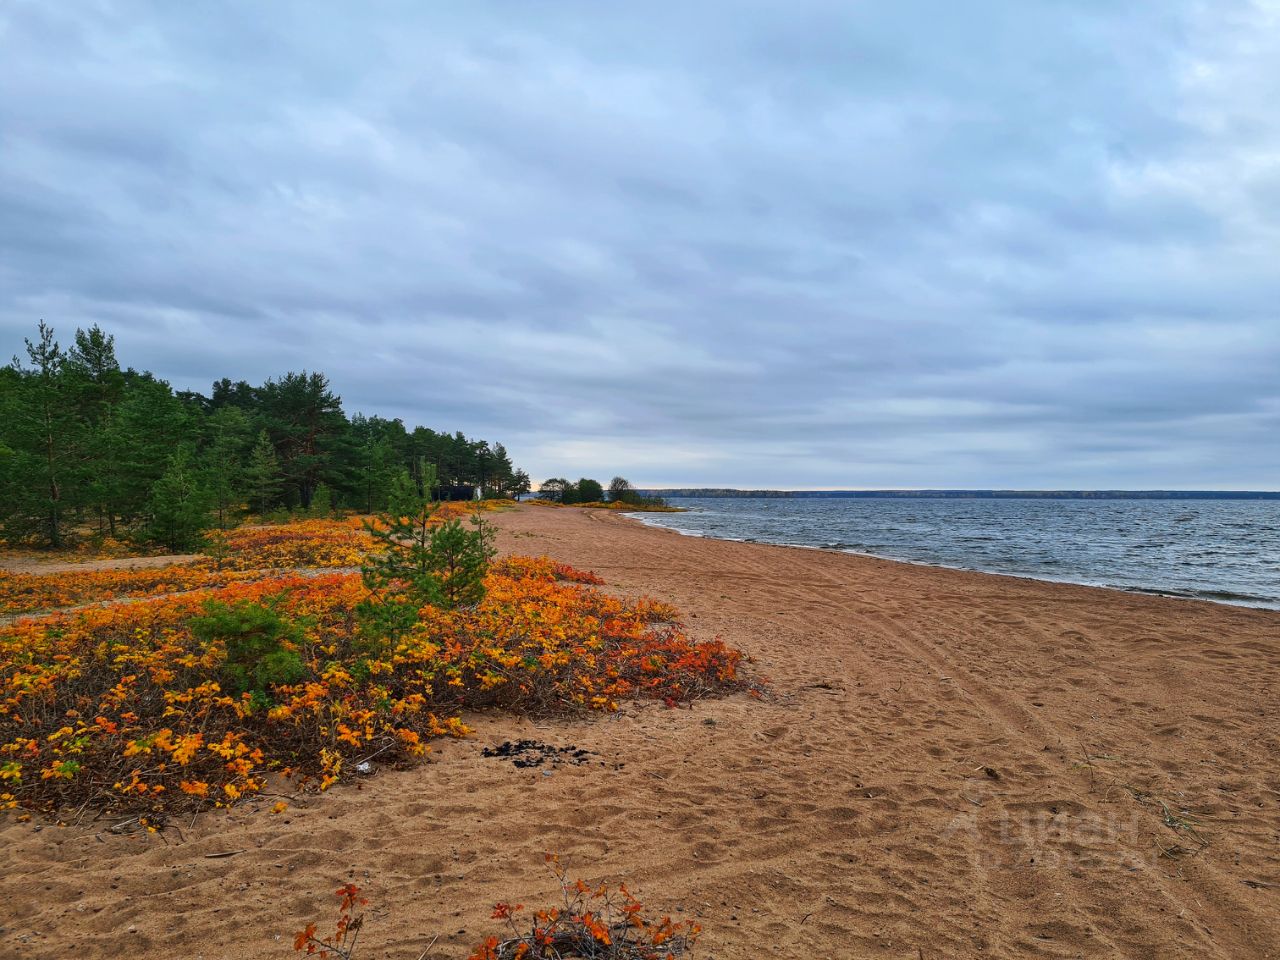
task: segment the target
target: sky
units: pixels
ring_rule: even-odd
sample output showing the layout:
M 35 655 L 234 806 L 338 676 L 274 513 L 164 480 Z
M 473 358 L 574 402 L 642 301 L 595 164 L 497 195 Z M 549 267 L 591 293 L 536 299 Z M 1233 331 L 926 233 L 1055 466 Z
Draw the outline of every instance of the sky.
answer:
M 42 318 L 64 338 L 95 322 L 115 336 L 121 360 L 194 390 L 224 376 L 256 382 L 293 369 L 323 370 L 348 408 L 502 442 L 533 478 L 625 475 L 639 486 L 1280 489 L 1280 0 L 1068 0 L 689 2 L 138 3 L 0 0 L 0 357 L 17 353 Z

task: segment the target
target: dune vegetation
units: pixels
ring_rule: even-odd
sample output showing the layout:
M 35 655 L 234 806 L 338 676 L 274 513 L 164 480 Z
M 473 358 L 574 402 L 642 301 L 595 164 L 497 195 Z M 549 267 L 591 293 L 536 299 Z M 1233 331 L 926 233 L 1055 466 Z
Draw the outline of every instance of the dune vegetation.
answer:
M 92 810 L 135 815 L 158 827 L 171 813 L 233 804 L 280 775 L 303 787 L 326 789 L 370 761 L 401 766 L 425 757 L 432 738 L 465 736 L 464 712 L 498 709 L 533 715 L 614 710 L 624 698 L 640 696 L 676 703 L 741 687 L 741 654 L 717 641 L 695 642 L 680 628 L 678 611 L 655 600 L 623 600 L 601 591 L 599 577 L 543 558 L 511 557 L 484 563 L 467 603 L 439 594 L 422 606 L 406 585 L 414 578 L 410 567 L 379 580 L 380 525 L 343 518 L 240 528 L 219 536 L 207 556 L 168 568 L 47 574 L 0 574 L 0 602 L 8 612 L 78 606 L 14 619 L 0 628 L 0 804 L 72 817 Z M 423 543 L 471 535 L 456 516 L 473 510 L 424 511 Z M 450 584 L 448 571 L 431 569 L 423 582 Z

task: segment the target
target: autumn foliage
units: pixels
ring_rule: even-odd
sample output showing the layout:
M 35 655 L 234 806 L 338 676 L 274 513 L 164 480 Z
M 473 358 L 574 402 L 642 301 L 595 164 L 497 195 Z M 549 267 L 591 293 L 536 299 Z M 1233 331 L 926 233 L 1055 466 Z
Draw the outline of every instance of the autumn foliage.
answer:
M 126 599 L 150 597 L 264 578 L 282 570 L 311 569 L 358 569 L 375 543 L 359 517 L 337 520 L 306 519 L 283 524 L 247 526 L 213 535 L 206 556 L 165 566 L 128 569 L 78 570 L 46 574 L 0 572 L 0 616 Z M 515 501 L 477 501 L 440 504 L 432 523 L 501 509 Z
M 527 912 L 522 904 L 498 903 L 491 917 L 508 925 L 506 935 L 491 935 L 473 951 L 467 960 L 548 960 L 575 957 L 603 960 L 670 960 L 689 951 L 702 931 L 696 923 L 674 921 L 668 916 L 653 917 L 623 883 L 615 887 L 605 884 L 591 885 L 580 879 L 571 882 L 558 856 L 547 854 L 547 861 L 561 888 L 561 904 Z
M 671 960 L 689 953 L 702 931 L 697 924 L 651 914 L 624 884 L 589 884 L 581 879 L 571 881 L 557 854 L 546 854 L 546 860 L 561 889 L 560 902 L 541 909 L 526 910 L 524 904 L 497 903 L 490 918 L 503 924 L 503 933 L 489 936 L 469 954 L 468 960 L 565 960 L 584 957 L 593 960 Z M 294 935 L 294 950 L 324 960 L 353 960 L 365 917 L 357 909 L 368 904 L 357 885 L 348 883 L 334 891 L 340 903 L 333 934 L 322 933 L 314 921 Z M 434 939 L 421 957 L 429 953 Z
M 373 543 L 359 517 L 339 520 L 304 520 L 279 525 L 242 527 L 225 533 L 225 557 L 203 561 L 204 565 L 217 565 L 236 570 L 269 569 L 285 569 L 301 567 L 358 568 Z
M 355 566 L 363 533 L 346 521 L 309 521 L 280 527 L 237 530 L 220 572 L 203 565 L 192 569 L 136 571 L 137 579 L 47 583 L 42 601 L 139 594 L 148 582 L 161 596 L 15 620 L 0 627 L 0 805 L 43 809 L 101 809 L 160 819 L 167 813 L 230 804 L 263 788 L 271 775 L 287 776 L 302 786 L 324 789 L 350 775 L 364 759 L 403 765 L 425 756 L 432 738 L 466 735 L 462 712 L 496 708 L 530 714 L 615 709 L 625 697 L 654 697 L 672 704 L 737 688 L 742 655 L 718 641 L 694 642 L 681 629 L 675 609 L 654 600 L 622 600 L 596 589 L 600 578 L 542 558 L 507 557 L 491 566 L 479 605 L 448 610 L 425 606 L 415 627 L 393 642 L 377 643 L 357 630 L 357 608 L 369 596 L 359 574 L 346 569 L 271 571 L 270 566 Z
M 323 935 L 318 930 L 318 924 L 311 923 L 295 934 L 293 946 L 296 951 L 325 960 L 331 956 L 340 960 L 352 960 L 364 922 L 364 913 L 354 913 L 358 908 L 368 904 L 368 900 L 362 896 L 360 888 L 353 883 L 348 883 L 334 891 L 340 902 L 338 918 L 332 935 Z
M 152 597 L 261 578 L 263 574 L 252 570 L 234 571 L 218 571 L 195 565 L 175 564 L 157 568 L 92 570 L 46 574 L 24 574 L 0 572 L 0 615 L 32 612 L 115 600 Z

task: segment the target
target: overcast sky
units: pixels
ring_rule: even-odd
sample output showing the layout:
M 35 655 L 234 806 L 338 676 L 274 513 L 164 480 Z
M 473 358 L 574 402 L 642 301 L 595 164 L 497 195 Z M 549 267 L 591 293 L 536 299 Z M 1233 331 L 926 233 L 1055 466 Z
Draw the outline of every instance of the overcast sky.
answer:
M 327 372 L 347 408 L 502 441 L 533 477 L 624 474 L 638 484 L 791 487 L 1055 487 L 1280 488 L 1280 1 L 991 0 L 987 2 L 678 2 L 133 3 L 0 0 L 0 347 L 7 358 L 43 317 L 65 338 L 94 321 L 115 335 L 122 360 L 192 389 L 223 375 L 255 381 L 301 367 Z

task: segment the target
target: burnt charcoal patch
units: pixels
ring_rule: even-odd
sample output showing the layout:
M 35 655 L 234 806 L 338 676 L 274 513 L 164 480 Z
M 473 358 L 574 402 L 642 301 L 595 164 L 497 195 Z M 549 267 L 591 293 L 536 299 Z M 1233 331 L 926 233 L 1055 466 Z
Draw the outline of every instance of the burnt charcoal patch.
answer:
M 505 759 L 510 759 L 514 766 L 521 768 L 537 767 L 546 764 L 556 765 L 560 764 L 579 765 L 587 763 L 593 755 L 590 751 L 569 745 L 563 746 L 556 746 L 529 739 L 515 741 L 506 741 L 497 746 L 487 747 L 482 750 L 482 756 Z

